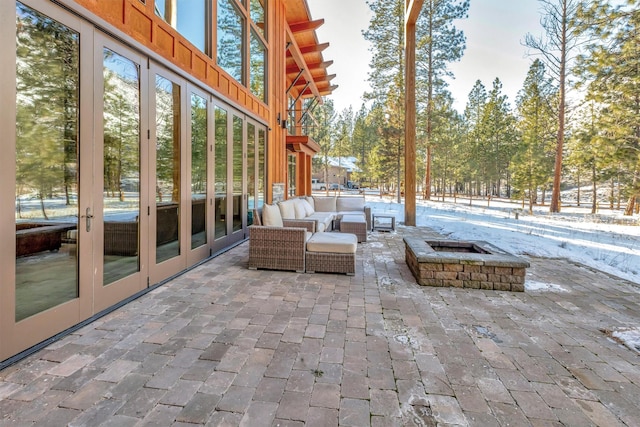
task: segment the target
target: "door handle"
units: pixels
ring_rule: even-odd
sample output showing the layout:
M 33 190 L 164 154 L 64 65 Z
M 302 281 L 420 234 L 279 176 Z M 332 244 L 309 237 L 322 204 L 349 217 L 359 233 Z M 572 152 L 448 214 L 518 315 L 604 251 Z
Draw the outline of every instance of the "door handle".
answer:
M 93 213 L 92 215 L 91 212 L 91 208 L 86 208 L 86 214 L 81 216 L 81 218 L 86 218 L 86 231 L 89 232 L 91 231 L 91 221 L 94 217 Z

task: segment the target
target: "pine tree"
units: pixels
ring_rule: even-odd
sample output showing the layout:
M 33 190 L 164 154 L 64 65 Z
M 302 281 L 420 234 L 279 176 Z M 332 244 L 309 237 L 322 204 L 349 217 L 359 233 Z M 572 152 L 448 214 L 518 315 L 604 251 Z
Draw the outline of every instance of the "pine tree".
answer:
M 640 84 L 640 0 L 627 0 L 625 5 L 615 7 L 604 1 L 598 1 L 581 11 L 584 31 L 591 36 L 592 41 L 588 46 L 586 55 L 579 58 L 578 71 L 588 89 L 587 99 L 592 100 L 602 106 L 598 125 L 601 131 L 600 138 L 608 143 L 611 164 L 612 168 L 622 168 L 627 179 L 625 183 L 625 189 L 628 199 L 625 215 L 632 215 L 640 193 L 640 97 L 637 92 Z
M 453 20 L 466 18 L 469 7 L 469 0 L 426 0 L 423 5 L 421 13 L 416 24 L 417 40 L 416 58 L 417 62 L 416 76 L 418 97 L 418 103 L 427 104 L 424 109 L 425 119 L 425 145 L 426 149 L 424 198 L 428 201 L 431 197 L 431 181 L 432 143 L 434 115 L 434 97 L 445 90 L 446 86 L 443 77 L 451 75 L 447 68 L 448 63 L 460 60 L 466 47 L 464 34 L 453 25 Z
M 510 168 L 512 175 L 514 189 L 517 195 L 529 200 L 528 211 L 533 212 L 533 205 L 537 203 L 537 190 L 549 184 L 551 180 L 553 169 L 555 136 L 554 131 L 556 124 L 554 117 L 555 113 L 553 107 L 557 93 L 551 81 L 546 75 L 545 67 L 541 60 L 537 59 L 531 65 L 524 82 L 523 88 L 519 93 L 516 101 L 518 114 L 517 125 L 520 135 L 520 142 L 516 152 L 512 159 Z
M 558 121 L 552 197 L 550 207 L 550 212 L 560 212 L 560 188 L 562 173 L 563 147 L 565 138 L 566 104 L 566 97 L 568 88 L 567 80 L 579 46 L 580 36 L 578 29 L 577 13 L 582 2 L 581 0 L 539 0 L 543 15 L 541 22 L 545 37 L 535 37 L 530 34 L 526 35 L 525 44 L 542 57 L 542 59 L 551 75 L 558 84 L 559 92 L 557 112 Z

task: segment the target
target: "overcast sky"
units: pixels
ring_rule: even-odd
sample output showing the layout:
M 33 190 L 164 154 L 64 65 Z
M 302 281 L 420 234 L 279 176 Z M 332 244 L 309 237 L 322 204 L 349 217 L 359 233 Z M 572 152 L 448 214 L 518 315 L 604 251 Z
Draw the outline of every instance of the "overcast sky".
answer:
M 503 82 L 503 93 L 507 95 L 511 105 L 515 105 L 515 96 L 522 85 L 532 59 L 526 56 L 527 49 L 522 44 L 526 33 L 531 33 L 537 36 L 541 34 L 538 0 L 471 0 L 468 19 L 456 21 L 456 27 L 463 30 L 467 39 L 465 55 L 461 61 L 450 65 L 450 70 L 456 75 L 449 88 L 455 99 L 454 107 L 460 111 L 464 109 L 471 89 L 478 78 L 490 91 L 494 79 L 498 77 Z M 364 0 L 307 0 L 313 19 L 325 18 L 325 24 L 317 30 L 319 42 L 330 42 L 330 47 L 324 51 L 325 60 L 333 60 L 334 64 L 328 70 L 329 74 L 338 74 L 332 83 L 340 86 L 332 95 L 337 111 L 352 106 L 357 111 L 362 104 L 362 94 L 368 90 L 367 78 L 370 59 L 370 46 L 363 38 L 362 31 L 368 27 L 372 14 Z

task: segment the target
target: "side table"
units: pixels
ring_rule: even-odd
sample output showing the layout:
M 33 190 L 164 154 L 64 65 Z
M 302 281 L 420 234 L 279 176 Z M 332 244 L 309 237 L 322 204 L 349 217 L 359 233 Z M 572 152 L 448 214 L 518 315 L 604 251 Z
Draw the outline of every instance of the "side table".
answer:
M 375 231 L 395 231 L 395 215 L 372 214 L 372 229 Z

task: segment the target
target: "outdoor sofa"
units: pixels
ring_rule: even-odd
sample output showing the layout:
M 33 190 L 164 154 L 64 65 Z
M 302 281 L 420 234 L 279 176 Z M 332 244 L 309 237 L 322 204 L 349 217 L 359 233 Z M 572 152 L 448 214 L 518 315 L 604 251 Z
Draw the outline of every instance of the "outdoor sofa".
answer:
M 347 233 L 334 233 L 316 232 L 316 221 L 304 218 L 298 219 L 286 219 L 282 217 L 280 206 L 265 204 L 261 210 L 254 210 L 254 224 L 249 227 L 249 254 L 248 269 L 263 269 L 292 270 L 298 272 L 325 272 L 342 273 L 350 275 L 355 274 L 355 255 L 357 248 L 358 238 L 355 234 Z
M 344 196 L 304 196 L 302 197 L 289 199 L 278 203 L 280 210 L 283 219 L 313 220 L 316 224 L 316 232 L 331 231 L 335 228 L 339 228 L 341 219 L 346 215 L 362 217 L 365 221 L 367 228 L 363 231 L 371 230 L 371 208 L 366 204 L 364 197 Z

